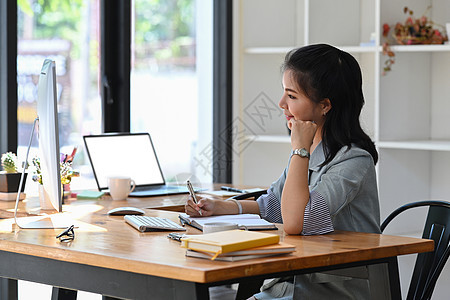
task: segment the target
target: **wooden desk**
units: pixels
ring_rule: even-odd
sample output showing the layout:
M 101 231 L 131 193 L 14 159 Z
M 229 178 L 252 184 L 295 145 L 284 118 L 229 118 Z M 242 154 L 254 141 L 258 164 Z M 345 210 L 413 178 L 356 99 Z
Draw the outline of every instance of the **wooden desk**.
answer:
M 387 264 L 389 271 L 392 298 L 400 297 L 400 292 L 397 263 L 397 255 L 425 252 L 433 249 L 433 241 L 411 238 L 350 232 L 340 232 L 319 236 L 286 236 L 282 230 L 275 231 L 285 242 L 296 245 L 296 252 L 291 255 L 235 262 L 224 262 L 185 257 L 185 249 L 181 248 L 178 242 L 168 239 L 166 232 L 141 233 L 123 222 L 123 217 L 106 215 L 112 202 L 99 200 L 84 203 L 78 202 L 71 205 L 71 217 L 77 217 L 79 226 L 76 230 L 75 241 L 68 243 L 61 243 L 54 237 L 62 230 L 23 230 L 12 228 L 10 220 L 0 220 L 0 277 L 26 280 L 69 289 L 88 291 L 119 298 L 144 299 L 208 299 L 208 287 L 236 282 L 244 282 L 255 279 L 298 274 L 372 264 Z M 149 209 L 147 215 L 162 216 L 177 220 L 177 213 Z M 189 228 L 188 233 L 200 233 L 195 229 Z
M 108 210 L 116 207 L 129 206 L 145 209 L 149 208 L 154 209 L 160 209 L 168 211 L 172 211 L 183 212 L 188 195 L 188 194 L 167 195 L 147 197 L 129 197 L 127 200 L 113 201 L 109 195 L 106 194 L 97 200 L 85 200 L 87 199 L 70 200 L 66 201 L 67 206 L 72 204 L 77 205 L 84 203 L 91 203 L 96 201 Z M 48 213 L 47 211 L 41 211 L 38 196 L 34 197 L 28 197 L 24 200 L 19 202 L 18 216 L 37 215 Z M 14 208 L 13 201 L 0 201 L 0 218 L 10 218 L 14 216 L 12 209 Z M 202 184 L 200 188 L 211 190 L 220 190 L 220 187 L 224 184 Z
M 66 206 L 73 205 L 78 205 L 84 203 L 91 203 L 96 201 L 108 210 L 116 207 L 129 206 L 145 209 L 158 209 L 168 211 L 184 212 L 184 208 L 188 195 L 189 194 L 183 194 L 167 195 L 147 197 L 130 197 L 126 200 L 115 201 L 107 194 L 96 200 L 89 200 L 83 199 L 66 201 Z M 49 211 L 41 211 L 38 196 L 34 197 L 28 197 L 24 200 L 19 202 L 18 212 L 18 216 L 22 217 L 27 216 L 47 214 Z M 13 211 L 14 206 L 13 201 L 0 201 L 0 218 L 10 218 L 14 216 Z M 198 187 L 207 190 L 218 190 L 225 184 L 214 184 L 210 183 L 195 187 Z M 254 186 L 233 186 L 240 189 L 254 188 Z M 222 197 L 216 197 L 220 199 Z M 227 197 L 223 197 L 225 200 Z

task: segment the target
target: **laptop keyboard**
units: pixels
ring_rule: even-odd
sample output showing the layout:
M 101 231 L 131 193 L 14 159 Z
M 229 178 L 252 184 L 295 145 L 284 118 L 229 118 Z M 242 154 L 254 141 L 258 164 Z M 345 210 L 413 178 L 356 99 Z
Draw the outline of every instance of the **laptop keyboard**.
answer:
M 141 232 L 154 231 L 169 230 L 184 231 L 187 229 L 173 221 L 169 219 L 160 217 L 141 216 L 133 215 L 125 215 L 124 218 L 126 222 Z
M 156 196 L 173 194 L 177 194 L 188 193 L 188 191 L 187 187 L 183 186 L 176 186 L 164 185 L 162 186 L 157 186 L 147 187 L 149 186 L 136 187 L 134 191 L 129 194 L 130 197 L 143 197 Z

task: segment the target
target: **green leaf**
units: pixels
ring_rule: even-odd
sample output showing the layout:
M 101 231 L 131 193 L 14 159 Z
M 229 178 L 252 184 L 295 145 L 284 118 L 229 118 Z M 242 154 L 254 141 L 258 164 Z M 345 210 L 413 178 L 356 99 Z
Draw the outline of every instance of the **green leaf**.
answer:
M 33 10 L 32 9 L 29 1 L 27 0 L 18 0 L 17 2 L 18 6 L 23 12 L 29 16 L 33 16 L 34 14 Z

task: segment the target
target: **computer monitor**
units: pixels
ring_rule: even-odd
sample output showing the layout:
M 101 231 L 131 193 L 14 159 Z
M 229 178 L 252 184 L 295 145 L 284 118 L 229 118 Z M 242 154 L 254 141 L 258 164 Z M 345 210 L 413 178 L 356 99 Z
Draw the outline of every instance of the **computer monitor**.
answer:
M 43 64 L 39 78 L 38 89 L 37 112 L 39 123 L 38 138 L 39 136 L 39 152 L 41 172 L 43 188 L 44 192 L 50 200 L 53 206 L 58 212 L 62 212 L 62 189 L 60 173 L 60 155 L 59 142 L 58 119 L 57 105 L 56 82 L 55 62 L 47 58 Z
M 44 192 L 51 202 L 53 206 L 58 212 L 62 212 L 62 189 L 60 173 L 60 160 L 59 139 L 56 86 L 56 81 L 55 62 L 47 58 L 43 64 L 39 78 L 38 88 L 37 111 L 37 117 L 34 125 L 38 121 L 39 153 L 42 181 Z M 14 216 L 15 222 L 20 228 L 35 228 L 39 229 L 50 228 L 67 228 L 74 223 L 62 214 L 57 214 L 41 217 L 30 217 L 20 218 L 20 225 L 17 218 L 17 211 L 19 196 L 17 196 Z M 26 161 L 28 160 L 28 156 L 34 132 L 34 127 L 31 134 L 26 156 Z M 20 187 L 23 183 L 25 168 L 24 169 L 20 183 Z

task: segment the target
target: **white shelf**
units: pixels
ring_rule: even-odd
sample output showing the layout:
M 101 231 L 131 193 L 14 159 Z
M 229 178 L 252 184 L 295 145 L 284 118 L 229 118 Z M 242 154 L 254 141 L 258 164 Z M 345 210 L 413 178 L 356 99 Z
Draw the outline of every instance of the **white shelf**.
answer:
M 419 150 L 442 151 L 450 151 L 450 141 L 438 140 L 415 140 L 413 141 L 379 141 L 377 144 L 378 147 L 382 149 L 398 149 Z
M 340 49 L 354 55 L 360 65 L 364 76 L 363 87 L 366 105 L 361 116 L 367 131 L 373 138 L 378 149 L 387 152 L 392 149 L 380 162 L 379 174 L 380 199 L 389 199 L 391 194 L 397 195 L 398 189 L 405 190 L 403 182 L 394 184 L 392 178 L 402 177 L 407 182 L 423 175 L 432 178 L 442 176 L 446 181 L 450 180 L 450 170 L 444 169 L 440 159 L 449 159 L 444 164 L 450 164 L 450 137 L 445 130 L 450 124 L 445 114 L 450 108 L 449 64 L 450 44 L 438 45 L 390 45 L 391 49 L 398 56 L 389 77 L 383 77 L 383 67 L 386 56 L 382 55 L 383 49 L 382 24 L 404 19 L 403 6 L 391 0 L 349 0 L 337 5 L 335 0 L 314 1 L 310 0 L 291 0 L 287 19 L 264 27 L 262 34 L 261 25 L 248 21 L 257 8 L 261 20 L 286 14 L 286 7 L 281 8 L 271 0 L 253 0 L 243 1 L 233 0 L 238 2 L 241 15 L 236 24 L 243 33 L 235 38 L 237 55 L 235 72 L 236 84 L 235 94 L 237 113 L 247 125 L 256 122 L 247 115 L 245 109 L 251 104 L 257 104 L 258 95 L 262 92 L 275 103 L 280 95 L 280 66 L 286 53 L 303 45 L 321 42 L 334 45 Z M 254 146 L 245 149 L 245 155 L 240 155 L 234 166 L 236 182 L 248 184 L 278 176 L 277 172 L 258 174 L 251 173 L 267 156 L 276 161 L 272 154 L 290 145 L 290 138 L 285 129 L 271 120 L 266 119 L 265 129 L 245 137 L 247 142 L 255 142 Z M 398 196 L 398 205 L 417 195 L 429 196 L 450 194 L 450 187 L 432 179 L 428 184 L 416 185 L 416 189 Z M 450 17 L 448 1 L 437 1 L 432 8 L 431 15 L 439 17 L 435 22 L 446 23 Z M 434 154 L 426 161 L 421 161 L 412 168 L 409 164 L 409 160 L 427 155 L 427 151 Z M 412 1 L 411 6 L 415 11 L 424 11 L 428 5 L 420 1 Z M 334 33 L 326 31 L 332 27 L 322 26 L 324 22 L 339 23 L 341 30 Z M 343 11 L 347 11 L 357 4 L 358 8 L 354 13 L 359 15 L 346 17 Z M 425 137 L 437 136 L 444 140 L 411 140 L 417 137 Z M 394 208 L 391 204 L 383 203 L 383 213 Z M 284 168 L 286 162 L 280 159 L 275 169 Z M 323 11 L 321 5 L 327 5 L 338 11 Z M 360 42 L 368 42 L 368 38 L 375 38 L 375 43 L 360 44 Z M 423 117 L 425 122 L 420 126 L 415 122 Z M 403 173 L 405 164 L 409 172 Z
M 382 149 L 394 149 L 417 150 L 444 151 L 450 151 L 450 141 L 438 140 L 414 140 L 412 141 L 379 141 L 377 144 L 378 147 Z M 290 136 L 286 135 L 249 135 L 245 138 L 255 142 L 268 143 L 291 143 Z
M 371 53 L 380 52 L 382 48 L 379 46 L 338 46 L 338 48 L 346 52 L 355 53 Z
M 450 44 L 443 45 L 391 45 L 390 47 L 392 51 L 397 52 L 446 52 L 450 51 Z M 290 47 L 253 47 L 245 48 L 244 51 L 245 54 L 284 54 L 293 49 L 300 46 L 294 46 Z M 382 46 L 338 46 L 341 50 L 352 53 L 371 53 L 382 52 Z
M 250 117 L 248 107 L 257 107 L 261 92 L 276 105 L 280 96 L 282 75 L 279 70 L 285 54 L 295 48 L 310 44 L 321 43 L 331 44 L 355 56 L 363 72 L 363 90 L 366 104 L 361 115 L 362 126 L 372 138 L 379 152 L 379 160 L 376 166 L 381 219 L 397 208 L 407 203 L 421 199 L 444 199 L 450 195 L 450 136 L 448 129 L 450 125 L 449 113 L 450 109 L 450 44 L 438 45 L 399 45 L 394 43 L 389 47 L 396 55 L 395 64 L 387 76 L 383 76 L 384 63 L 382 30 L 384 23 L 391 24 L 404 21 L 403 4 L 390 0 L 348 0 L 344 1 L 326 0 L 289 0 L 282 7 L 272 0 L 233 0 L 239 13 L 234 18 L 237 29 L 233 44 L 237 54 L 234 58 L 234 97 L 235 117 L 240 117 L 247 126 L 254 128 L 241 145 L 250 145 L 236 155 L 233 167 L 233 183 L 248 185 L 270 185 L 286 166 L 286 151 L 291 150 L 291 141 L 285 127 L 275 124 L 275 119 L 265 118 L 264 128 L 256 126 L 254 117 Z M 406 217 L 388 229 L 390 234 L 408 235 L 422 230 L 418 224 L 425 220 L 425 212 L 413 211 L 411 217 Z M 434 1 L 430 13 L 436 23 L 442 24 L 450 21 L 450 0 Z M 429 1 L 406 0 L 407 6 L 419 14 L 426 11 Z M 437 297 L 444 298 L 450 293 L 450 287 L 446 286 L 436 293 Z M 404 281 L 401 288 L 407 288 L 409 282 Z M 404 270 L 408 270 L 407 263 L 402 262 Z M 359 44 L 374 39 L 375 43 Z M 266 23 L 275 17 L 278 22 Z M 429 139 L 437 136 L 441 139 Z M 261 161 L 265 167 L 261 170 Z
M 244 53 L 247 54 L 284 54 L 293 49 L 298 47 L 300 46 L 293 46 L 291 47 L 255 47 L 245 48 Z M 353 53 L 369 53 L 382 51 L 380 46 L 366 46 L 362 47 L 358 46 L 343 46 L 339 47 L 341 50 Z
M 246 48 L 244 51 L 245 54 L 284 54 L 293 49 L 297 47 L 294 46 L 292 47 L 258 47 Z
M 442 45 L 395 45 L 391 46 L 391 50 L 395 52 L 445 52 L 450 51 L 450 44 L 446 44 Z
M 286 135 L 249 135 L 245 137 L 247 138 L 245 139 L 250 140 L 255 142 L 272 143 L 291 143 L 290 136 Z

